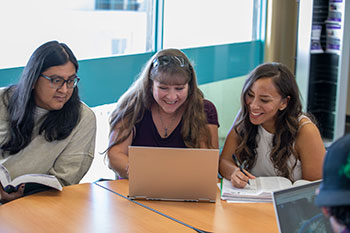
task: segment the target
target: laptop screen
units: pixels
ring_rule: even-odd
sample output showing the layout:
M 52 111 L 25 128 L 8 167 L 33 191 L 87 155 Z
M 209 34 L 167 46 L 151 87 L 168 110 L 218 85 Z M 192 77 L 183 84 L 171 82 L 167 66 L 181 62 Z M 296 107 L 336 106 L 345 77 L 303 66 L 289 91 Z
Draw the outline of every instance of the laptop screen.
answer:
M 314 232 L 321 233 L 332 232 L 331 226 L 328 219 L 324 216 L 320 208 L 314 205 L 314 201 L 316 196 L 315 192 L 319 185 L 320 185 L 321 181 L 316 181 L 308 184 L 287 189 L 273 192 L 273 201 L 279 229 L 279 232 L 284 233 L 295 233 Z

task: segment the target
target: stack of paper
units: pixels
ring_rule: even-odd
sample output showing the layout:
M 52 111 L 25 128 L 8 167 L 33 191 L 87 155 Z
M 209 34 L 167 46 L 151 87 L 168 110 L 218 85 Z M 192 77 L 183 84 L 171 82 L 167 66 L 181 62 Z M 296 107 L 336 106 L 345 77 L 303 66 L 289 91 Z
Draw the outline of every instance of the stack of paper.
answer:
M 258 177 L 258 178 L 250 180 L 250 185 L 246 185 L 246 187 L 242 188 L 236 188 L 232 186 L 231 181 L 227 180 L 228 179 L 223 178 L 221 182 L 221 199 L 230 202 L 272 202 L 272 192 L 283 189 L 292 187 L 294 185 L 301 185 L 307 183 L 311 181 L 301 180 L 296 181 L 293 185 L 289 179 L 282 177 Z

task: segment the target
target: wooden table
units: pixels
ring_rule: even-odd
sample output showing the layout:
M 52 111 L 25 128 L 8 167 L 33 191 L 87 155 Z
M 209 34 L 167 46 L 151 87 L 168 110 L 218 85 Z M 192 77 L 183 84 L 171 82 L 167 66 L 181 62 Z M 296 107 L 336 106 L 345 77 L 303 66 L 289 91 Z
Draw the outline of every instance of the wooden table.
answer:
M 187 227 L 135 204 L 126 199 L 122 198 L 107 190 L 95 184 L 80 184 L 67 187 L 64 187 L 62 191 L 51 190 L 25 197 L 16 200 L 0 206 L 0 233 L 29 232 L 33 232 L 38 233 L 43 232 L 48 233 L 53 232 L 68 233 L 81 232 L 96 232 L 100 233 L 117 232 L 129 233 L 160 232 L 185 232 L 193 233 L 194 231 Z
M 223 233 L 228 232 L 232 233 L 236 232 L 243 233 L 247 232 L 251 233 L 258 232 L 267 232 L 271 233 L 278 232 L 278 228 L 272 203 L 228 203 L 220 199 L 220 194 L 218 188 L 217 199 L 216 203 L 204 203 L 182 202 L 158 201 L 138 201 L 138 202 L 165 214 L 180 221 L 199 229 L 211 232 L 216 232 Z M 100 182 L 98 184 L 112 191 L 120 194 L 126 196 L 128 195 L 128 180 L 120 180 L 116 181 Z

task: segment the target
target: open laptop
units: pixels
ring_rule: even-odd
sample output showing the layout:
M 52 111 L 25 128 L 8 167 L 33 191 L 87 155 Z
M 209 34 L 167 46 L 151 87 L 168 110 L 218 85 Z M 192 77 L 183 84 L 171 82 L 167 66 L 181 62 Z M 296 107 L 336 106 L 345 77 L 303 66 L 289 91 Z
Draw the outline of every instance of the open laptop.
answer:
M 159 200 L 178 201 L 195 201 L 216 202 L 217 189 L 219 150 L 215 149 L 174 148 L 152 147 L 143 147 L 129 146 L 129 198 L 134 199 Z
M 316 181 L 307 184 L 273 192 L 272 195 L 273 199 L 273 203 L 276 215 L 279 231 L 281 233 L 299 233 L 310 232 L 325 233 L 332 232 L 331 226 L 328 219 L 324 215 L 319 207 L 315 206 L 314 201 L 316 196 L 315 191 L 320 186 L 321 181 Z

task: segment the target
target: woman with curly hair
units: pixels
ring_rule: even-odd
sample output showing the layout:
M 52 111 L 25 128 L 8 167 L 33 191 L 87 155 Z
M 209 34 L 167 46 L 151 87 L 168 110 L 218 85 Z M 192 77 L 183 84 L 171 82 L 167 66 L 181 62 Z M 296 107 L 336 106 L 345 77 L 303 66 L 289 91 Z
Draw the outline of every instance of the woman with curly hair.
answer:
M 223 176 L 231 181 L 232 185 L 239 188 L 243 188 L 247 184 L 249 179 L 253 179 L 257 176 L 282 176 L 288 178 L 292 181 L 300 179 L 313 180 L 321 179 L 322 175 L 322 166 L 325 150 L 321 136 L 317 127 L 307 115 L 302 112 L 302 106 L 298 87 L 294 76 L 285 66 L 279 63 L 266 63 L 259 66 L 253 70 L 244 84 L 241 96 L 241 109 L 226 139 L 220 160 L 220 172 Z M 234 159 L 235 155 L 240 164 L 246 164 L 246 170 L 241 171 Z
M 176 49 L 165 49 L 157 53 L 148 61 L 139 77 L 126 92 L 121 97 L 118 101 L 116 107 L 111 116 L 110 123 L 111 129 L 108 149 L 109 167 L 115 171 L 122 177 L 128 177 L 128 146 L 174 147 L 181 148 L 189 147 L 192 148 L 218 148 L 218 120 L 215 106 L 209 101 L 204 99 L 202 93 L 197 85 L 196 75 L 192 65 L 184 53 Z

